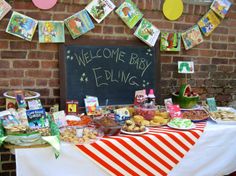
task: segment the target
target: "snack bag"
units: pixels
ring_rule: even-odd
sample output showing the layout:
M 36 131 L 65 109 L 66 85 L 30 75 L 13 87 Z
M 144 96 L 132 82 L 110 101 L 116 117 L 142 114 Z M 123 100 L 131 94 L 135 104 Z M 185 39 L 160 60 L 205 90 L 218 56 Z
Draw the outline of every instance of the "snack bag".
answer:
M 128 109 L 126 108 L 121 108 L 114 110 L 115 114 L 115 121 L 120 124 L 124 124 L 126 120 L 129 120 L 130 118 L 130 114 Z
M 139 106 L 145 103 L 146 97 L 147 97 L 146 92 L 146 90 L 144 89 L 142 90 L 135 91 L 135 95 L 134 104 L 135 106 Z

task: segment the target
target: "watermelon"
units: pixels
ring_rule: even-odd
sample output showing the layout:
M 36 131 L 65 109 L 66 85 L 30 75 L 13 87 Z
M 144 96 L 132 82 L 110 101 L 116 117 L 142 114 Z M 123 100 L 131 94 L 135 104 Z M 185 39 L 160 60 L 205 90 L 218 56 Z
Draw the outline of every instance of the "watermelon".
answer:
M 185 108 L 188 109 L 192 108 L 198 103 L 199 99 L 199 95 L 197 93 L 193 93 L 190 85 L 188 84 L 183 84 L 180 88 L 179 94 L 178 92 L 174 93 L 172 93 L 172 99 L 175 104 L 179 104 L 181 108 Z

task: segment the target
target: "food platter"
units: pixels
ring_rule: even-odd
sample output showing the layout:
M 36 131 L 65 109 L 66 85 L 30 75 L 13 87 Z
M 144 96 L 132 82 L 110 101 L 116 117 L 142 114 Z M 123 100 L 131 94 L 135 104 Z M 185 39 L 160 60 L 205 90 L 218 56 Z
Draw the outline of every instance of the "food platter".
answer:
M 168 126 L 171 128 L 179 130 L 190 130 L 195 128 L 196 126 L 193 122 L 192 125 L 186 128 L 182 127 L 178 127 L 173 125 L 169 123 L 167 123 L 167 127 Z
M 129 132 L 122 129 L 121 130 L 120 132 L 124 134 L 133 135 L 141 135 L 146 133 L 149 132 L 149 129 L 146 127 L 144 131 L 140 132 Z
M 201 122 L 206 121 L 209 117 L 209 113 L 207 112 L 203 109 L 198 109 L 196 110 L 186 110 L 182 111 L 183 118 L 188 119 L 189 119 L 193 122 Z
M 232 125 L 236 125 L 236 120 L 231 120 L 227 118 L 224 118 L 222 114 L 220 114 L 218 115 L 220 116 L 222 115 L 222 118 L 218 118 L 214 116 L 218 114 L 216 113 L 223 112 L 228 112 L 232 113 L 232 115 L 236 117 L 236 110 L 234 108 L 228 107 L 217 107 L 217 111 L 215 112 L 211 112 L 210 115 L 211 120 L 219 124 L 225 124 Z
M 181 108 L 181 110 L 198 110 L 203 108 L 199 105 L 197 105 L 193 107 L 188 109 L 186 108 Z

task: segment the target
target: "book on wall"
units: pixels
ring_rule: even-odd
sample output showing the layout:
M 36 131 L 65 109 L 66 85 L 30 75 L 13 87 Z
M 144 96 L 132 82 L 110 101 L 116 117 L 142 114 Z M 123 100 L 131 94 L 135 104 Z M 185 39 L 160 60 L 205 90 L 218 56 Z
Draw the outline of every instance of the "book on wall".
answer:
M 201 30 L 204 35 L 205 36 L 209 36 L 213 31 L 220 23 L 220 21 L 216 14 L 210 9 L 200 20 L 198 23 L 198 27 L 199 26 Z
M 161 36 L 160 49 L 162 51 L 180 51 L 181 47 L 181 34 L 179 33 L 173 33 L 165 32 L 161 32 Z
M 199 28 L 198 25 L 194 25 L 194 26 L 187 30 L 188 31 L 183 32 L 181 36 L 182 36 L 182 39 L 186 50 L 187 50 L 203 42 L 203 38 Z
M 0 0 L 0 21 L 12 8 L 5 0 Z
M 8 33 L 26 40 L 31 41 L 35 32 L 38 22 L 38 21 L 25 15 L 21 14 L 17 12 L 13 12 L 8 24 L 6 31 Z
M 116 11 L 116 12 L 118 15 L 131 30 L 138 22 L 143 16 L 143 15 L 137 7 L 136 4 L 133 3 L 132 0 L 125 0 L 119 7 Z
M 210 8 L 217 14 L 222 18 L 224 18 L 227 13 L 228 13 L 229 9 L 232 4 L 229 0 L 214 0 L 212 3 Z
M 39 35 L 39 42 L 42 43 L 61 43 L 65 42 L 64 26 L 64 22 L 62 21 L 39 21 L 38 33 Z
M 143 18 L 141 22 L 135 32 L 134 35 L 147 44 L 152 47 L 154 46 L 157 40 L 160 33 L 160 30 L 156 27 L 150 22 L 147 19 Z
M 87 8 L 85 8 L 88 12 L 98 23 L 102 22 L 105 18 L 109 14 L 114 10 L 115 6 L 111 0 L 93 0 L 85 7 Z
M 91 30 L 94 28 L 94 25 L 91 19 L 86 10 L 83 10 L 71 16 L 64 21 L 66 26 L 68 29 L 73 39 L 74 39 Z

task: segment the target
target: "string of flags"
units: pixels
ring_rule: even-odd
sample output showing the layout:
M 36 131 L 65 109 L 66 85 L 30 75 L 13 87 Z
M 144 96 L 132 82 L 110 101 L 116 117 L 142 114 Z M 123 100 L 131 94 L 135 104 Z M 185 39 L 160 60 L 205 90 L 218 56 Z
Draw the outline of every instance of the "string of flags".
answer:
M 127 26 L 132 29 L 140 22 L 134 33 L 134 35 L 151 47 L 155 45 L 160 34 L 161 34 L 161 38 L 160 51 L 180 51 L 181 47 L 181 37 L 186 50 L 190 49 L 204 41 L 203 36 L 208 37 L 220 23 L 228 12 L 230 7 L 233 4 L 228 0 L 214 0 L 211 5 L 209 10 L 195 25 L 183 32 L 174 32 L 170 33 L 166 32 L 162 32 L 155 26 L 151 22 L 147 20 L 132 0 L 125 0 L 115 11 L 116 13 Z M 84 9 L 69 17 L 63 21 L 39 21 L 20 13 L 13 11 L 5 32 L 29 41 L 31 41 L 38 25 L 38 34 L 40 43 L 65 43 L 64 25 L 66 26 L 72 38 L 75 39 L 93 29 L 95 26 L 90 16 L 98 23 L 101 23 L 116 7 L 111 0 L 92 0 Z M 13 8 L 4 0 L 0 0 L 0 20 Z

